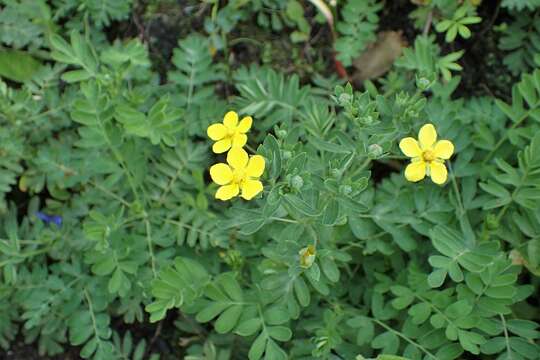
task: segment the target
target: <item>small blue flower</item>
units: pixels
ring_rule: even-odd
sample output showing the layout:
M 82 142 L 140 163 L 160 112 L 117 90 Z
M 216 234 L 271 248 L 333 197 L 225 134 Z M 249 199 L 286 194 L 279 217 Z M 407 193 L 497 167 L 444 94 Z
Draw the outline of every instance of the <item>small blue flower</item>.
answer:
M 58 215 L 48 215 L 42 212 L 37 211 L 39 212 L 36 212 L 36 216 L 40 219 L 47 225 L 51 223 L 53 223 L 57 225 L 57 227 L 61 227 L 62 225 L 62 217 Z

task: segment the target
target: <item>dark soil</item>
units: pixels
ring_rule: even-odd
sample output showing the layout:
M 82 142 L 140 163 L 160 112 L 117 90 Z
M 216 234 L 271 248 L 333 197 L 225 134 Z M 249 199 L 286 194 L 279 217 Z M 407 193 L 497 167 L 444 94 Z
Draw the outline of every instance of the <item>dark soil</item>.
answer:
M 503 54 L 497 49 L 497 45 L 500 35 L 494 31 L 493 26 L 511 19 L 508 13 L 500 8 L 500 4 L 501 0 L 496 1 L 484 1 L 478 9 L 478 14 L 484 21 L 471 27 L 473 35 L 470 39 L 462 42 L 460 48 L 465 49 L 465 54 L 459 62 L 464 67 L 461 73 L 462 79 L 461 83 L 456 92 L 460 97 L 473 96 L 494 96 L 499 98 L 508 99 L 511 95 L 511 87 L 518 79 L 511 74 L 503 63 Z
M 56 356 L 52 357 L 40 356 L 38 350 L 34 344 L 26 344 L 21 340 L 12 342 L 12 348 L 7 351 L 0 351 L 0 360 L 76 360 L 81 359 L 78 348 L 68 348 L 63 354 Z

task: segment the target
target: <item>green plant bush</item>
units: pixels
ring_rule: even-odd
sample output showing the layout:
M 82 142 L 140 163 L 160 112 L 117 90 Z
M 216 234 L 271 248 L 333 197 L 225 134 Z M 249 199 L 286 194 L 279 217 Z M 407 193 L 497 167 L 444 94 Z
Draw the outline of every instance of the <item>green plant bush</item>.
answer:
M 305 359 L 538 359 L 540 339 L 538 302 L 540 267 L 540 77 L 535 40 L 536 1 L 502 1 L 499 9 L 513 22 L 506 27 L 482 16 L 492 8 L 477 1 L 414 1 L 409 27 L 425 23 L 385 76 L 354 85 L 335 75 L 337 65 L 348 66 L 375 38 L 392 5 L 381 1 L 277 1 L 191 1 L 184 7 L 172 1 L 91 0 L 67 1 L 0 0 L 0 348 L 13 350 L 23 341 L 41 357 L 70 354 L 97 360 L 124 359 L 254 360 Z M 506 97 L 470 94 L 459 83 L 471 73 L 463 61 L 468 55 L 467 42 L 480 41 L 486 32 L 499 34 L 500 56 L 516 80 Z M 326 67 L 301 76 L 290 70 L 261 66 L 256 56 L 239 61 L 243 52 L 259 49 L 267 33 L 308 54 L 319 51 Z M 160 38 L 137 26 L 167 19 L 160 11 L 200 20 L 197 29 L 182 28 L 163 66 Z M 219 125 L 231 111 L 252 119 L 251 125 Z M 444 151 L 421 134 L 429 128 L 447 142 Z M 257 165 L 236 165 L 244 150 Z M 311 41 L 316 31 L 327 32 L 327 43 Z M 121 36 L 112 29 L 137 29 L 137 35 Z M 237 186 L 228 196 L 216 195 L 222 186 Z M 234 139 L 217 155 L 215 142 Z M 291 63 L 302 67 L 305 60 L 288 54 Z M 411 166 L 421 166 L 421 173 L 411 174 Z

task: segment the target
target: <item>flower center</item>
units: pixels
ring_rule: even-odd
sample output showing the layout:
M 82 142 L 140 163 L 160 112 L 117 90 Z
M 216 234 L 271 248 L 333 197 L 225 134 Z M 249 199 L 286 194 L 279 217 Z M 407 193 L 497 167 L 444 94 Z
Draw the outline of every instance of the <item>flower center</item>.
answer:
M 236 183 L 240 183 L 245 180 L 246 176 L 246 172 L 244 168 L 240 168 L 242 169 L 235 169 L 233 172 L 233 182 Z
M 423 160 L 427 162 L 430 162 L 436 159 L 435 153 L 431 150 L 424 150 L 422 154 Z

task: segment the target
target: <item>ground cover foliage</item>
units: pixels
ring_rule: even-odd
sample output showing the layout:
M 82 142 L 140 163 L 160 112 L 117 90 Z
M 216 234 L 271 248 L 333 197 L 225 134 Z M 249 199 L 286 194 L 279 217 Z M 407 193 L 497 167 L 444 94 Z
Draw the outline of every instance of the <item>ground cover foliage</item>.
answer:
M 161 0 L 0 0 L 0 345 L 6 358 L 31 358 L 248 360 L 313 359 L 539 359 L 540 195 L 540 2 L 536 0 L 400 0 L 321 0 L 183 1 Z

